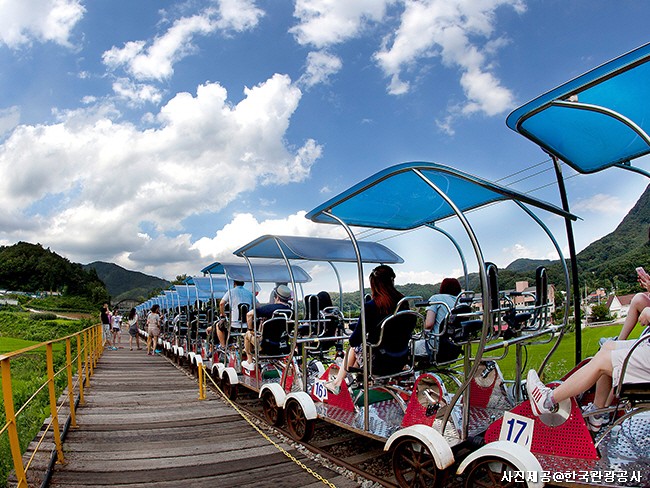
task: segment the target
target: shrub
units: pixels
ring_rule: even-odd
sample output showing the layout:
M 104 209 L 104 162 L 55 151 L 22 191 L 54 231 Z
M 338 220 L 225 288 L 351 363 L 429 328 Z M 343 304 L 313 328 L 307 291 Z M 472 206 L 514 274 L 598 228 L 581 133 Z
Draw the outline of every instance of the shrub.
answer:
M 44 321 L 48 320 L 49 321 L 56 320 L 57 318 L 56 314 L 52 313 L 30 313 L 29 318 L 31 320 L 40 321 Z

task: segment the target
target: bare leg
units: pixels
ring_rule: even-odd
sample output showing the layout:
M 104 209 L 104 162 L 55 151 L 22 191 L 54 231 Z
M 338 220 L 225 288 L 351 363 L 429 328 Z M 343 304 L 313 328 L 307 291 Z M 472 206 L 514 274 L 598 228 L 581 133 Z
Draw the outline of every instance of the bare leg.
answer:
M 226 344 L 226 340 L 225 333 L 224 331 L 217 327 L 217 334 L 220 345 L 225 348 Z
M 348 352 L 348 356 L 347 363 L 344 367 L 340 368 L 336 377 L 333 382 L 333 386 L 336 387 L 340 386 L 344 380 L 350 367 L 355 367 L 357 364 L 357 357 L 356 352 L 354 348 L 350 348 Z
M 245 335 L 244 336 L 244 347 L 247 358 L 246 358 L 248 362 L 251 362 L 253 357 L 253 334 L 255 334 L 251 331 L 247 331 Z
M 605 392 L 597 390 L 595 403 L 599 406 L 603 406 L 611 389 L 612 364 L 611 359 L 611 351 L 613 350 L 614 340 L 604 344 L 604 345 L 591 361 L 577 371 L 553 391 L 553 398 L 556 403 L 577 395 L 585 391 L 593 385 L 597 383 L 604 374 L 609 378 L 608 383 L 609 387 Z M 607 387 L 607 383 L 601 382 L 601 389 Z M 601 401 L 603 405 L 598 405 L 597 401 Z
M 628 313 L 623 326 L 619 335 L 618 340 L 623 340 L 627 339 L 629 335 L 637 324 L 639 320 L 639 317 L 643 309 L 650 306 L 650 296 L 646 293 L 637 293 L 632 299 Z

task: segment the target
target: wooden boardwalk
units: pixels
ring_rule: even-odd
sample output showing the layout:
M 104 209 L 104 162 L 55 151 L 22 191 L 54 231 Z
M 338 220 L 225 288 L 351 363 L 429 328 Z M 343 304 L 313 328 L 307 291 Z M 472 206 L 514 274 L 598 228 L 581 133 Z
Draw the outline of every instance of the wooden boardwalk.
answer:
M 116 351 L 106 350 L 99 362 L 89 388 L 85 393 L 86 404 L 77 410 L 77 429 L 70 429 L 64 443 L 65 465 L 55 466 L 49 486 L 72 488 L 107 486 L 150 487 L 314 487 L 327 486 L 286 456 L 261 435 L 217 395 L 208 391 L 206 400 L 198 400 L 198 383 L 177 368 L 164 357 L 146 355 L 146 351 L 129 351 L 127 338 L 126 347 Z M 273 437 L 283 448 L 337 487 L 355 487 L 359 484 L 307 458 L 289 445 Z

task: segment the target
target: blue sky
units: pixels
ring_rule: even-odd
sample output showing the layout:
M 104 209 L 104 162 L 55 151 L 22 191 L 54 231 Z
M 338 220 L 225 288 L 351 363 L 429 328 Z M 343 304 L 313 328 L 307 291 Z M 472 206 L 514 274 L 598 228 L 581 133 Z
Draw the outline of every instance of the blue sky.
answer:
M 211 1 L 117 0 L 4 0 L 0 10 L 0 243 L 38 242 L 75 262 L 105 261 L 166 278 L 196 273 L 209 262 L 229 259 L 232 250 L 264 233 L 338 236 L 339 229 L 307 222 L 304 213 L 364 178 L 392 164 L 413 160 L 436 161 L 495 181 L 547 160 L 540 149 L 505 127 L 505 116 L 518 105 L 593 67 L 647 42 L 650 5 L 643 1 L 393 0 L 215 0 Z M 612 231 L 644 191 L 647 182 L 639 176 L 613 171 L 567 179 L 572 210 L 584 219 L 575 226 L 578 249 Z M 556 257 L 513 209 L 505 207 L 473 216 L 479 235 L 485 236 L 486 257 L 503 267 L 518 257 Z M 424 253 L 414 234 L 400 238 L 377 234 L 408 261 L 398 270 L 398 282 L 431 282 L 460 270 L 447 244 L 428 243 Z M 521 192 L 551 184 L 554 175 L 548 171 L 512 184 Z M 558 204 L 557 190 L 551 185 L 532 194 Z M 562 221 L 550 218 L 548 224 L 564 245 Z M 525 175 L 551 167 L 546 162 Z

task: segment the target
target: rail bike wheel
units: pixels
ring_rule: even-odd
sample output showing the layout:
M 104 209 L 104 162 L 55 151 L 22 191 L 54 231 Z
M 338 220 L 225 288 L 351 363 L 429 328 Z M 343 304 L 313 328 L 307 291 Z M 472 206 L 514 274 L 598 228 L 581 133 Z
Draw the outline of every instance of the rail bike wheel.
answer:
M 221 379 L 221 389 L 225 397 L 233 401 L 237 399 L 238 393 L 238 385 L 233 385 L 230 380 L 230 378 L 228 374 L 224 372 Z
M 397 481 L 400 487 L 421 488 L 439 487 L 443 485 L 447 472 L 439 470 L 436 464 L 435 459 L 428 447 L 419 440 L 412 437 L 405 437 L 398 442 L 393 451 L 392 460 L 393 470 Z
M 486 457 L 486 458 L 475 461 L 468 472 L 465 483 L 465 488 L 525 488 L 527 484 L 522 481 L 517 481 L 515 475 L 520 472 L 518 468 L 509 462 L 496 457 Z
M 315 423 L 315 419 L 307 419 L 302 407 L 298 401 L 294 399 L 290 399 L 285 406 L 285 416 L 288 430 L 293 438 L 298 441 L 304 442 L 308 442 L 314 433 Z
M 282 408 L 278 406 L 273 392 L 269 390 L 265 390 L 262 396 L 262 405 L 265 417 L 268 423 L 273 426 L 278 426 L 282 424 L 284 415 Z

